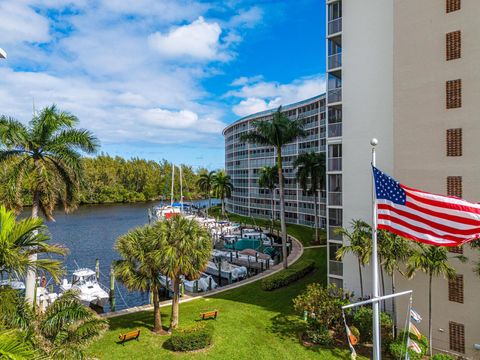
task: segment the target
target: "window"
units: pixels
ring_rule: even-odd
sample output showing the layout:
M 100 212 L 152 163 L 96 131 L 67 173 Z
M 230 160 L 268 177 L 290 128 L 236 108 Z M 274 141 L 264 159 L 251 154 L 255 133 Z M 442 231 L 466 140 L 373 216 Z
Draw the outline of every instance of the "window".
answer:
M 464 288 L 463 275 L 456 275 L 455 277 L 448 280 L 448 293 L 449 301 L 461 303 L 463 304 L 464 300 Z
M 462 196 L 462 177 L 460 176 L 448 176 L 447 179 L 447 195 L 449 196 L 453 196 L 461 198 Z
M 446 132 L 446 148 L 447 156 L 462 156 L 462 130 L 461 128 L 458 128 L 454 129 L 448 129 Z
M 448 13 L 460 10 L 461 6 L 461 0 L 446 0 L 446 12 Z
M 446 59 L 447 61 L 461 58 L 461 31 L 455 31 L 446 34 Z
M 451 80 L 446 82 L 446 105 L 447 109 L 458 108 L 460 108 L 462 105 L 461 91 L 462 89 L 461 79 L 457 79 L 455 80 Z
M 450 322 L 449 325 L 449 336 L 450 350 L 460 353 L 465 353 L 465 329 L 463 324 L 456 323 L 454 322 Z

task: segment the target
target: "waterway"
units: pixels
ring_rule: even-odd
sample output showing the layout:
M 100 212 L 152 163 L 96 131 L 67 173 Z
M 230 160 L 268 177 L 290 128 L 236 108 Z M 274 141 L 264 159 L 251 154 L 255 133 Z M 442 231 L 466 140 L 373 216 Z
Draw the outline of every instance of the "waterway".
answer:
M 69 279 L 74 269 L 85 267 L 94 269 L 96 259 L 100 259 L 100 282 L 105 286 L 109 287 L 109 272 L 112 261 L 119 259 L 119 255 L 114 249 L 115 240 L 121 235 L 138 226 L 145 225 L 148 221 L 147 210 L 157 203 L 139 203 L 135 204 L 87 205 L 80 206 L 74 213 L 66 214 L 60 211 L 55 212 L 55 222 L 47 222 L 52 238 L 51 242 L 63 245 L 70 250 L 64 261 L 65 266 Z M 129 292 L 117 280 L 116 285 L 116 310 L 148 303 L 148 293 Z M 202 200 L 196 202 L 198 206 L 205 206 L 208 201 Z M 110 311 L 108 306 L 103 310 Z

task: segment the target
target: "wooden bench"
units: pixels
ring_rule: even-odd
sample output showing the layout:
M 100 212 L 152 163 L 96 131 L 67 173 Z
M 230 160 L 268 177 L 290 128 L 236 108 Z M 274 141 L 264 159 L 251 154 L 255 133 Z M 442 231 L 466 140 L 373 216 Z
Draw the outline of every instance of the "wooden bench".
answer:
M 134 339 L 138 341 L 139 341 L 140 331 L 141 330 L 133 330 L 135 331 L 131 331 L 124 334 L 120 334 L 119 336 L 120 342 L 123 346 L 126 341 Z
M 213 310 L 215 311 L 210 311 L 202 313 L 200 313 L 201 320 L 205 320 L 211 318 L 216 319 L 218 314 L 218 310 Z

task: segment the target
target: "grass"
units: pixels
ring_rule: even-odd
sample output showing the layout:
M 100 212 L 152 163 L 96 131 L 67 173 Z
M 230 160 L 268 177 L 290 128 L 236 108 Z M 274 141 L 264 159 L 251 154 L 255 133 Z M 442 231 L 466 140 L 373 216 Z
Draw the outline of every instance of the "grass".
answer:
M 210 297 L 180 304 L 180 326 L 188 326 L 194 324 L 202 311 L 219 310 L 218 320 L 211 320 L 215 324 L 214 345 L 205 351 L 181 354 L 172 352 L 164 348 L 166 337 L 154 335 L 151 331 L 153 320 L 152 312 L 142 312 L 109 319 L 110 327 L 108 332 L 88 349 L 88 356 L 103 359 L 232 359 L 245 360 L 249 359 L 262 360 L 293 359 L 297 360 L 306 359 L 350 359 L 349 351 L 335 348 L 305 347 L 300 341 L 298 335 L 302 328 L 302 322 L 298 314 L 293 313 L 292 299 L 303 291 L 308 284 L 314 282 L 326 284 L 326 248 L 305 249 L 302 259 L 313 259 L 317 265 L 315 271 L 290 286 L 269 292 L 263 291 L 260 287 L 260 281 Z M 141 329 L 140 341 L 130 341 L 124 346 L 117 344 L 118 335 L 133 329 Z M 170 316 L 170 307 L 162 308 L 162 320 L 165 326 L 169 324 Z M 300 239 L 306 239 L 291 232 L 293 227 L 289 226 L 290 233 Z

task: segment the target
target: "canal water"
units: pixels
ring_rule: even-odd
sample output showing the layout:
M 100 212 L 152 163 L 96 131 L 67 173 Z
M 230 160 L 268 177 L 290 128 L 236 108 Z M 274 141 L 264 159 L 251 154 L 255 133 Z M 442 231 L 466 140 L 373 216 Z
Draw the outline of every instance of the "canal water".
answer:
M 112 261 L 119 259 L 119 255 L 114 249 L 115 240 L 121 235 L 136 227 L 148 224 L 148 209 L 157 203 L 139 203 L 135 204 L 87 205 L 80 206 L 76 211 L 67 215 L 60 211 L 55 212 L 55 222 L 47 222 L 52 238 L 51 242 L 64 245 L 68 248 L 69 252 L 64 261 L 69 280 L 73 271 L 80 267 L 87 267 L 94 270 L 96 258 L 100 259 L 100 281 L 104 286 L 109 287 L 109 272 Z M 117 280 L 116 285 L 116 311 L 129 307 L 148 304 L 148 293 L 129 292 Z M 201 200 L 194 203 L 201 207 L 206 205 L 209 201 Z M 110 311 L 109 305 L 103 311 Z M 213 204 L 219 201 L 212 201 Z

